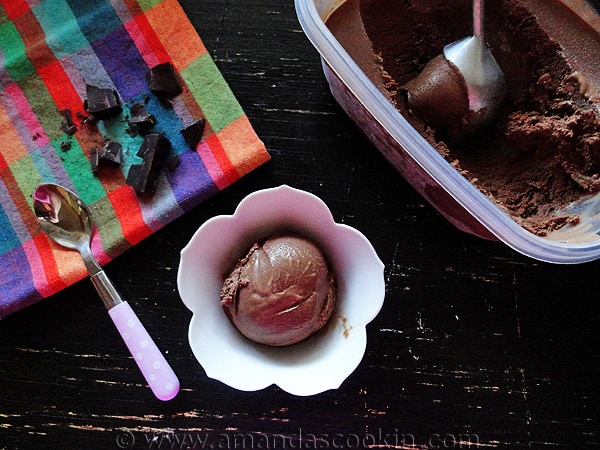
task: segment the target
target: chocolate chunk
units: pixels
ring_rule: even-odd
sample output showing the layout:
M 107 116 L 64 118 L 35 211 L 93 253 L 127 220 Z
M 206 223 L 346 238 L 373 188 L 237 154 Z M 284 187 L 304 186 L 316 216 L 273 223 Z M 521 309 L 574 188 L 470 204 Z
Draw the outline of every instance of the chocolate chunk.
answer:
M 196 150 L 196 149 L 202 138 L 206 120 L 203 118 L 192 124 L 181 131 L 181 133 L 191 149 Z
M 90 161 L 92 173 L 96 174 L 100 166 L 105 165 L 103 166 L 118 167 L 122 162 L 122 147 L 120 143 L 110 140 L 106 140 L 100 148 L 96 147 L 92 148 L 90 152 Z
M 133 138 L 139 135 L 137 131 L 132 128 L 134 127 L 128 127 L 125 131 L 129 136 Z
M 81 124 L 84 124 L 89 123 L 95 121 L 95 118 L 92 116 L 88 116 L 78 111 L 76 114 L 76 116 L 80 121 Z
M 180 157 L 179 155 L 175 155 L 167 160 L 166 165 L 167 169 L 172 172 L 179 166 L 180 162 Z
M 150 91 L 161 99 L 168 99 L 176 96 L 182 93 L 182 88 L 177 75 L 173 66 L 169 61 L 155 66 L 148 71 L 146 75 Z
M 132 165 L 127 176 L 127 184 L 133 187 L 136 193 L 140 194 L 146 192 L 150 192 L 154 190 L 155 184 L 161 169 L 164 164 L 171 147 L 170 141 L 162 135 L 154 133 L 146 136 L 137 154 L 144 160 L 141 164 Z
M 138 194 L 145 192 L 147 188 L 147 184 L 149 172 L 147 164 L 137 164 L 131 166 L 128 173 L 126 183 L 132 187 Z
M 122 147 L 120 143 L 113 141 L 108 140 L 104 144 L 100 151 L 100 163 L 115 167 L 120 165 L 122 162 Z
M 128 124 L 143 128 L 149 127 L 155 124 L 156 120 L 154 116 L 149 113 L 144 104 L 140 102 L 135 102 L 130 108 L 130 112 L 131 116 L 128 120 Z
M 73 135 L 76 132 L 77 128 L 72 119 L 71 110 L 69 109 L 65 109 L 60 111 L 61 115 L 63 116 L 65 120 L 64 121 L 61 125 L 60 129 L 64 132 L 69 135 Z
M 95 147 L 91 149 L 90 154 L 90 162 L 92 173 L 95 174 L 97 173 L 100 162 L 100 150 L 96 147 Z
M 91 85 L 86 85 L 86 94 L 87 98 L 84 102 L 84 109 L 94 116 L 96 118 L 102 120 L 109 119 L 116 116 L 121 113 L 122 107 L 117 93 L 114 89 L 101 88 Z

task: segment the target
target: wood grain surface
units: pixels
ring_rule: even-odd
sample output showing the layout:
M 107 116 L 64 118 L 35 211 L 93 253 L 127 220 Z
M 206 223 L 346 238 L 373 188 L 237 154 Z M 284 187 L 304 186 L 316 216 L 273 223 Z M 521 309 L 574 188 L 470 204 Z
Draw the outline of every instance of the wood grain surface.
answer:
M 136 246 L 108 265 L 105 270 L 137 313 L 181 379 L 181 393 L 169 403 L 154 399 L 87 279 L 0 322 L 0 449 L 361 448 L 590 448 L 600 446 L 599 394 L 600 354 L 599 312 L 600 262 L 570 266 L 545 264 L 526 258 L 501 243 L 479 239 L 458 231 L 430 207 L 390 166 L 336 104 L 321 71 L 319 57 L 302 32 L 291 0 L 181 0 L 181 3 L 272 156 L 273 160 Z M 188 346 L 187 329 L 191 315 L 179 298 L 176 282 L 180 251 L 200 225 L 215 215 L 232 213 L 241 199 L 254 190 L 285 184 L 315 193 L 329 205 L 336 221 L 357 228 L 369 238 L 385 265 L 386 297 L 382 311 L 368 327 L 367 351 L 360 365 L 339 389 L 308 397 L 295 397 L 274 386 L 258 392 L 240 392 L 207 377 Z

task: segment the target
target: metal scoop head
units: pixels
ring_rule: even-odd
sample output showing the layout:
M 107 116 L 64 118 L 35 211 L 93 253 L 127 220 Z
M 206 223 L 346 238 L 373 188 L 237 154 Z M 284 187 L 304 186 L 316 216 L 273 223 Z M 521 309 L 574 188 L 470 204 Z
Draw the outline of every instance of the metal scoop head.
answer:
M 481 36 L 471 36 L 445 46 L 443 53 L 445 58 L 457 67 L 464 78 L 467 87 L 469 103 L 469 110 L 475 115 L 470 119 L 473 121 L 472 126 L 476 128 L 489 122 L 496 114 L 506 95 L 506 86 L 504 74 Z

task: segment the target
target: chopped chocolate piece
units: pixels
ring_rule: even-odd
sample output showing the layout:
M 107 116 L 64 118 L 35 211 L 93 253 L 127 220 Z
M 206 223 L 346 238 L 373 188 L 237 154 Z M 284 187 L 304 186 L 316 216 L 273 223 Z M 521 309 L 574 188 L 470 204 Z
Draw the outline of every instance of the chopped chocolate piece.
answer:
M 171 63 L 167 62 L 155 66 L 147 72 L 146 76 L 149 86 L 151 92 L 160 98 L 169 98 L 174 97 L 182 93 L 182 88 L 179 82 L 175 69 Z
M 180 157 L 179 155 L 175 155 L 167 160 L 166 165 L 167 169 L 172 172 L 177 168 L 180 162 Z
M 202 118 L 187 127 L 181 131 L 181 133 L 188 144 L 194 151 L 197 147 L 202 138 L 203 132 L 205 126 L 206 120 Z
M 91 169 L 93 174 L 96 174 L 100 163 L 100 153 L 99 148 L 95 147 L 91 149 L 90 154 L 90 161 Z
M 92 122 L 96 119 L 92 116 L 88 116 L 78 111 L 76 114 L 76 116 L 80 121 L 81 124 L 85 124 L 91 122 Z M 84 105 L 85 107 L 85 103 L 84 101 Z
M 136 137 L 138 134 L 139 133 L 130 126 L 125 131 L 131 138 Z
M 132 165 L 129 170 L 127 177 L 126 182 L 129 185 L 134 189 L 136 193 L 140 194 L 146 191 L 148 183 L 147 184 L 149 173 L 148 164 L 143 163 L 141 164 Z
M 66 151 L 70 150 L 70 149 L 72 145 L 70 141 L 61 141 L 60 144 L 60 148 L 62 151 Z
M 72 119 L 71 113 L 71 109 L 65 109 L 60 111 L 65 120 L 61 125 L 60 129 L 67 134 L 72 135 L 76 132 L 77 128 Z
M 140 128 L 148 128 L 156 123 L 155 117 L 149 113 L 143 103 L 139 102 L 135 102 L 130 108 L 130 112 L 131 116 L 128 120 L 128 124 Z
M 87 98 L 84 102 L 84 109 L 94 116 L 96 118 L 102 120 L 109 119 L 116 116 L 121 113 L 122 109 L 118 95 L 115 90 L 106 88 L 101 88 L 91 85 L 86 85 L 86 92 Z
M 144 159 L 141 164 L 132 165 L 127 176 L 127 184 L 133 187 L 137 194 L 153 191 L 160 171 L 165 162 L 167 156 L 171 147 L 170 141 L 162 135 L 154 133 L 146 136 L 137 154 Z
M 100 151 L 100 162 L 114 167 L 119 166 L 122 162 L 122 147 L 120 143 L 113 141 L 107 140 Z
M 118 167 L 122 162 L 122 147 L 120 143 L 107 139 L 103 144 L 101 148 L 95 147 L 90 150 L 90 162 L 92 170 L 92 173 L 96 174 L 100 166 Z

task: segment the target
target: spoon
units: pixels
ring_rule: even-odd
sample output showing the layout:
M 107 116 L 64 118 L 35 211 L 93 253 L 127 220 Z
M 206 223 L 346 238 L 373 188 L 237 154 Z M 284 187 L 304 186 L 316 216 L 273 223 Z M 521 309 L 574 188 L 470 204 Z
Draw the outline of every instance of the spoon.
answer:
M 485 42 L 484 35 L 484 0 L 473 0 L 473 35 L 445 46 L 443 53 L 446 59 L 454 64 L 464 77 L 467 86 L 469 101 L 469 109 L 477 114 L 471 126 L 478 127 L 489 122 L 495 115 L 506 94 L 506 86 L 503 72 L 499 66 Z
M 486 44 L 484 38 L 484 0 L 473 0 L 473 35 L 447 45 L 443 48 L 443 53 L 432 59 L 416 77 L 406 83 L 400 90 L 405 93 L 408 105 L 418 116 L 439 130 L 444 130 L 451 140 L 459 140 L 464 135 L 473 134 L 477 129 L 490 123 L 497 113 L 506 95 L 506 84 L 504 74 Z
M 41 228 L 49 237 L 62 246 L 79 251 L 93 283 L 115 325 L 151 389 L 157 398 L 164 401 L 170 400 L 176 396 L 179 390 L 179 380 L 139 320 L 129 304 L 123 300 L 93 255 L 90 246 L 93 229 L 93 224 L 89 209 L 77 195 L 64 187 L 56 184 L 43 184 L 38 186 L 33 195 L 33 207 Z

